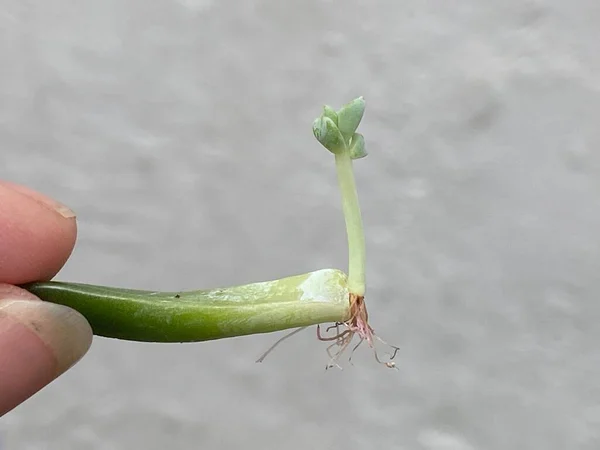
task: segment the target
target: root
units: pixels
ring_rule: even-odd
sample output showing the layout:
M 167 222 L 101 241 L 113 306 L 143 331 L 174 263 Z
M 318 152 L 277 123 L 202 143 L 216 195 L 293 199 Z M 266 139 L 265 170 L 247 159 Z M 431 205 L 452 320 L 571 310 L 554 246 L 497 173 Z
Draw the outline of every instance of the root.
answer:
M 274 343 L 271 347 L 262 354 L 261 357 L 256 360 L 257 363 L 262 363 L 265 358 L 282 342 L 287 339 L 300 332 L 307 328 L 308 327 L 301 327 L 285 335 Z
M 359 340 L 357 344 L 351 349 L 348 361 L 352 365 L 352 357 L 355 352 L 363 342 L 367 342 L 369 346 L 373 349 L 375 360 L 388 368 L 392 368 L 397 369 L 394 359 L 400 348 L 389 344 L 376 335 L 373 329 L 368 322 L 368 314 L 363 296 L 359 296 L 351 293 L 349 297 L 350 305 L 350 318 L 344 322 L 337 322 L 325 329 L 325 336 L 321 331 L 321 326 L 317 324 L 317 337 L 320 341 L 332 343 L 325 349 L 330 359 L 325 369 L 329 369 L 335 367 L 342 369 L 339 363 L 340 358 L 353 341 L 355 336 L 358 336 Z M 256 362 L 262 362 L 280 343 L 308 327 L 301 327 L 285 335 L 274 343 Z M 376 348 L 376 340 L 393 350 L 391 353 L 387 353 L 387 359 L 383 360 L 380 357 Z M 335 329 L 335 334 L 329 335 L 326 334 Z
M 341 368 L 338 362 L 342 355 L 351 343 L 355 335 L 358 335 L 359 341 L 351 350 L 348 361 L 352 364 L 352 357 L 354 353 L 365 340 L 373 350 L 375 359 L 379 363 L 389 368 L 397 368 L 395 362 L 392 361 L 399 351 L 399 347 L 388 344 L 376 335 L 373 328 L 368 324 L 368 314 L 363 296 L 359 296 L 354 294 L 350 294 L 350 318 L 344 323 L 339 322 L 327 328 L 326 332 L 333 329 L 337 330 L 334 336 L 322 336 L 319 325 L 317 328 L 317 338 L 322 341 L 336 341 L 326 349 L 330 359 L 325 369 L 336 367 Z M 382 360 L 379 355 L 375 345 L 375 339 L 390 348 L 394 351 L 389 355 L 387 360 Z M 338 349 L 332 356 L 331 349 L 337 346 Z M 345 330 L 339 331 L 341 326 L 345 327 Z

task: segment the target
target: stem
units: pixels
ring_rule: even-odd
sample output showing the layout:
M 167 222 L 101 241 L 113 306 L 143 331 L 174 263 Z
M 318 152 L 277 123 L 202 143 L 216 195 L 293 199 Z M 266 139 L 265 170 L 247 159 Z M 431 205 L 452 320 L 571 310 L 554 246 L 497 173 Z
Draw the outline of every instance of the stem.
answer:
M 50 282 L 33 283 L 23 287 L 44 300 L 68 306 L 80 312 L 89 321 L 95 335 L 128 340 L 152 342 L 194 342 L 260 333 L 264 333 L 328 322 L 341 322 L 347 320 L 350 314 L 346 276 L 343 272 L 332 269 L 325 269 L 306 274 L 229 288 L 184 292 L 151 292 L 72 283 Z
M 348 151 L 345 150 L 335 154 L 336 167 L 341 194 L 347 234 L 349 258 L 348 279 L 348 284 L 349 292 L 358 296 L 364 297 L 365 291 L 365 241 L 362 221 L 359 203 L 353 170 L 353 163 Z

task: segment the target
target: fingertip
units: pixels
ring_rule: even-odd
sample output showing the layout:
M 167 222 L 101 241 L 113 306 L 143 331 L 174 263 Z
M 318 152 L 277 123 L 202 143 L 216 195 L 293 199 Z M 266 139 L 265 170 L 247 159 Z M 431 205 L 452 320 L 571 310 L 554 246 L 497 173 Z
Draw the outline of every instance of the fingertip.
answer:
M 65 306 L 39 301 L 18 298 L 0 300 L 0 359 L 2 363 L 2 377 L 0 377 L 0 415 L 12 409 L 48 384 L 75 364 L 88 350 L 92 341 L 92 330 L 85 318 L 75 311 Z
M 63 373 L 75 364 L 90 348 L 93 336 L 91 327 L 85 318 L 78 312 L 68 307 L 48 302 L 24 300 L 19 298 L 0 301 L 0 311 L 27 327 L 31 331 L 44 343 L 56 361 L 54 377 Z
M 0 282 L 16 284 L 50 279 L 60 270 L 72 252 L 77 234 L 77 225 L 75 215 L 69 208 L 50 198 L 25 187 L 0 180 L 0 256 Z
M 58 201 L 41 193 L 24 186 L 4 180 L 0 180 L 0 187 L 14 191 L 28 197 L 53 213 L 57 213 L 66 219 L 76 218 L 76 214 L 70 208 Z

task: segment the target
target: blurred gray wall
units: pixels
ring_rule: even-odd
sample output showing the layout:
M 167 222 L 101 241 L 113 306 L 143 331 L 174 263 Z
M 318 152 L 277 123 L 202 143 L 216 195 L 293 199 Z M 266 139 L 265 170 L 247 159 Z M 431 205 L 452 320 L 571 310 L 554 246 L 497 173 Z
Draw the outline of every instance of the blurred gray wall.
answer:
M 368 298 L 373 325 L 383 338 L 402 347 L 396 372 L 383 369 L 364 348 L 344 371 L 323 371 L 328 357 L 312 331 L 297 336 L 259 365 L 253 362 L 278 336 L 268 335 L 189 345 L 150 345 L 97 338 L 90 353 L 75 369 L 3 419 L 0 431 L 5 448 L 16 449 L 427 449 L 600 449 L 600 243 L 600 4 L 597 0 L 397 1 L 259 1 L 163 0 L 47 1 L 0 0 L 0 177 L 35 187 L 70 205 L 79 215 L 79 244 L 59 279 L 149 289 L 205 288 L 275 278 L 325 267 L 345 268 L 347 248 L 332 158 L 314 139 L 309 126 L 325 101 L 335 106 L 363 94 L 369 106 L 362 126 L 371 155 L 356 164 L 368 242 Z

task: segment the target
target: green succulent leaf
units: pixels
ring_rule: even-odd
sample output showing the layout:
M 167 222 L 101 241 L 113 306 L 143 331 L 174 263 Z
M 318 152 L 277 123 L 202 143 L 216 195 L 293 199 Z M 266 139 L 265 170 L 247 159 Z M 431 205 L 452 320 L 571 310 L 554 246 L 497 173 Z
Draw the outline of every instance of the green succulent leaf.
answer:
M 344 151 L 346 146 L 345 141 L 340 131 L 332 119 L 328 117 L 322 116 L 313 122 L 313 132 L 315 137 L 322 145 L 333 153 L 336 154 Z
M 368 155 L 365 147 L 365 143 L 364 136 L 358 133 L 355 133 L 352 138 L 350 142 L 349 152 L 352 159 L 359 159 L 364 157 Z
M 331 119 L 337 126 L 338 123 L 338 116 L 335 110 L 331 107 L 327 105 L 325 105 L 323 109 L 323 112 L 321 117 L 327 117 Z
M 345 138 L 349 140 L 352 135 L 354 134 L 360 123 L 364 113 L 365 107 L 365 102 L 362 96 L 361 96 L 345 105 L 337 112 L 338 120 L 337 124 L 340 131 Z

